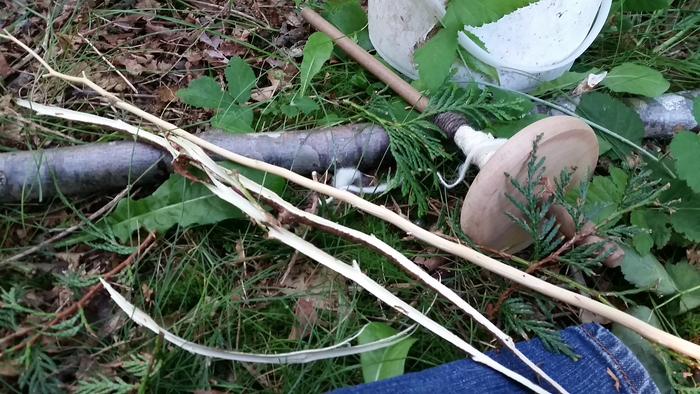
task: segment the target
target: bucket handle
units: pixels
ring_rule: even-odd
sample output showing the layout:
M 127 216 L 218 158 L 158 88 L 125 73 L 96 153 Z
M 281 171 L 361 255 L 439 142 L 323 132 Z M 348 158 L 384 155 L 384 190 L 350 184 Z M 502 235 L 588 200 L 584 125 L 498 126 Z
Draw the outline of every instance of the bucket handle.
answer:
M 582 42 L 570 55 L 556 63 L 549 65 L 529 68 L 525 67 L 517 67 L 518 70 L 532 74 L 545 72 L 571 63 L 583 53 L 592 43 L 602 29 L 606 21 L 611 8 L 612 0 L 602 0 L 596 18 L 588 34 Z M 479 46 L 466 36 L 464 32 L 460 30 L 459 35 L 460 44 L 471 54 L 479 60 L 487 64 L 496 68 L 507 68 L 499 60 Z

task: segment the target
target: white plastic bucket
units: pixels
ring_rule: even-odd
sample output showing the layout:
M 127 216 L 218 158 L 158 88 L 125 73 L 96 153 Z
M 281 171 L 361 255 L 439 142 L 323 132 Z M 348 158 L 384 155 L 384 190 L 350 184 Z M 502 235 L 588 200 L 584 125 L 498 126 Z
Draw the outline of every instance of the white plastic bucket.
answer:
M 495 22 L 478 27 L 464 27 L 485 43 L 488 52 L 481 48 L 460 31 L 458 40 L 461 46 L 478 59 L 497 70 L 501 86 L 521 91 L 528 91 L 545 81 L 553 80 L 569 70 L 575 60 L 589 47 L 604 25 L 609 12 L 612 0 L 541 0 L 517 10 Z M 446 0 L 369 0 L 368 10 L 369 34 L 373 45 L 383 59 L 407 77 L 417 80 L 418 74 L 413 59 L 413 51 L 424 42 L 429 33 L 444 15 Z M 458 66 L 453 80 L 457 82 L 478 81 L 489 81 L 488 77 L 463 66 Z

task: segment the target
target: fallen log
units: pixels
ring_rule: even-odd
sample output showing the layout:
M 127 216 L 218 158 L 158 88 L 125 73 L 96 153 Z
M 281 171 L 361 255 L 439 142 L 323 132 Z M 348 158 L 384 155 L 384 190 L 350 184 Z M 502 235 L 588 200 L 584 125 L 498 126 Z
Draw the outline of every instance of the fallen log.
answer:
M 123 189 L 126 185 L 138 179 L 140 184 L 152 184 L 161 182 L 167 178 L 171 170 L 171 157 L 159 149 L 144 143 L 132 141 L 119 141 L 33 151 L 0 153 L 0 202 L 5 202 L 42 200 L 56 195 L 58 186 L 65 195 L 87 194 L 100 191 L 106 192 Z M 388 155 L 389 138 L 381 127 L 369 124 L 353 124 L 316 130 L 244 134 L 234 134 L 212 131 L 203 133 L 201 137 L 233 152 L 285 168 L 303 175 L 309 175 L 314 171 L 321 173 L 339 167 L 354 167 L 366 172 L 376 168 Z M 693 98 L 700 95 L 700 90 L 666 94 L 654 99 L 629 99 L 628 104 L 638 112 L 644 123 L 646 138 L 669 139 L 679 130 L 698 130 L 699 126 L 693 115 Z M 555 116 L 561 112 L 539 104 L 534 112 Z M 570 100 L 556 103 L 569 110 L 575 110 L 579 100 Z
M 0 202 L 43 200 L 56 195 L 58 186 L 61 193 L 68 195 L 87 194 L 100 191 L 105 192 L 121 189 L 138 179 L 140 184 L 151 184 L 165 181 L 172 169 L 170 155 L 160 149 L 144 143 L 133 141 L 118 141 L 32 151 L 21 151 L 0 154 Z M 355 167 L 365 171 L 376 168 L 386 158 L 389 142 L 387 134 L 379 127 L 368 124 L 355 124 L 335 127 L 304 131 L 234 134 L 217 131 L 208 131 L 199 136 L 219 146 L 250 158 L 267 162 L 308 176 L 314 171 L 321 173 L 336 167 Z

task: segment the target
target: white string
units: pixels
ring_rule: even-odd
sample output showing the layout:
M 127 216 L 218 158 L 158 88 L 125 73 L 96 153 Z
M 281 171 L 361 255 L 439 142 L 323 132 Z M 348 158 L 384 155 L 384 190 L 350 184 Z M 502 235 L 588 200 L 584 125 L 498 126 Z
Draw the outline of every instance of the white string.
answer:
M 344 167 L 336 170 L 333 177 L 333 186 L 336 188 L 349 191 L 356 194 L 379 194 L 385 192 L 389 187 L 388 183 L 382 183 L 375 186 L 362 186 L 362 182 L 364 174 L 354 167 Z M 334 198 L 330 197 L 326 199 L 326 203 L 330 203 Z
M 504 138 L 494 138 L 491 134 L 475 130 L 467 125 L 462 125 L 457 131 L 454 137 L 454 141 L 464 154 L 466 159 L 460 166 L 458 170 L 458 177 L 455 181 L 448 183 L 438 172 L 438 176 L 442 185 L 448 189 L 455 187 L 463 181 L 470 166 L 474 164 L 481 168 L 486 164 L 491 157 L 501 146 L 505 144 L 508 140 Z

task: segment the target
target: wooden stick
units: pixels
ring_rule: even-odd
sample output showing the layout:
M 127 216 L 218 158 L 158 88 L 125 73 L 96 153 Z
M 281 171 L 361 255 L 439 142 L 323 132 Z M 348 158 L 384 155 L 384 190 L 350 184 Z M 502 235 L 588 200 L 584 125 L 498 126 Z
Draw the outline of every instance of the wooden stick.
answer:
M 336 45 L 342 49 L 351 57 L 363 66 L 367 70 L 387 85 L 418 111 L 423 112 L 427 107 L 429 102 L 428 98 L 420 93 L 407 82 L 394 73 L 378 60 L 372 56 L 354 42 L 343 33 L 317 13 L 309 8 L 304 8 L 301 13 L 302 17 L 319 31 L 329 35 Z

